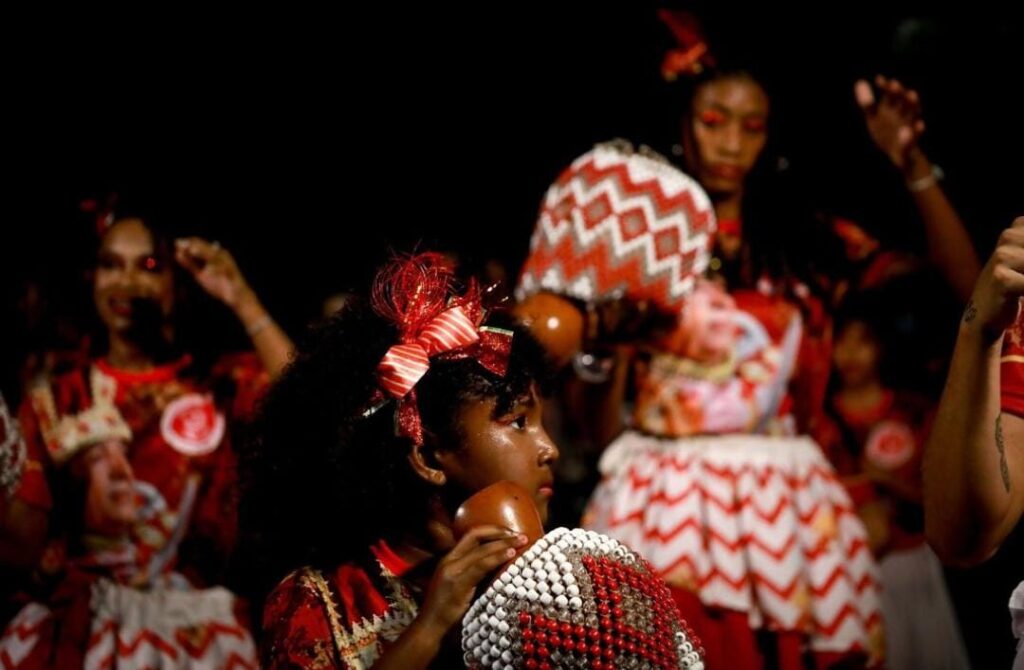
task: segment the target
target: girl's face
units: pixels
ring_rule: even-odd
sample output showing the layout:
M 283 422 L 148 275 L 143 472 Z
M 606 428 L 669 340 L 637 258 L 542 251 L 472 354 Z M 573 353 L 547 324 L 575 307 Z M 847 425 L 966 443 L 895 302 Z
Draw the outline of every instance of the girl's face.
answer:
M 95 306 L 102 321 L 110 332 L 125 333 L 144 320 L 151 310 L 161 322 L 169 318 L 173 307 L 173 273 L 169 261 L 158 254 L 152 235 L 141 219 L 121 219 L 108 229 L 103 238 L 97 257 L 93 290 Z
M 688 168 L 706 190 L 713 194 L 732 194 L 740 189 L 745 178 L 756 162 L 766 144 L 769 103 L 767 95 L 759 84 L 749 77 L 735 76 L 711 81 L 701 86 L 694 96 L 688 128 L 684 128 L 684 142 Z
M 104 535 L 116 535 L 125 531 L 136 519 L 137 509 L 133 472 L 126 455 L 126 448 L 123 442 L 116 440 L 109 440 L 91 446 L 80 455 L 77 464 L 87 483 L 84 511 L 84 525 L 88 531 Z
M 665 345 L 668 350 L 685 358 L 708 364 L 718 363 L 727 360 L 740 338 L 740 329 L 736 319 L 737 311 L 735 300 L 718 285 L 709 281 L 702 281 L 687 299 L 678 327 L 668 338 Z
M 448 482 L 471 494 L 499 481 L 507 480 L 519 485 L 531 493 L 543 521 L 547 522 L 549 501 L 553 493 L 553 467 L 559 456 L 559 451 L 542 425 L 542 400 L 535 389 L 531 389 L 529 396 L 519 401 L 505 414 L 497 415 L 495 399 L 465 404 L 460 411 L 463 439 L 458 448 L 435 453 Z
M 833 361 L 843 387 L 856 387 L 879 379 L 880 350 L 876 339 L 870 328 L 864 322 L 852 321 L 843 327 L 836 339 L 833 351 Z

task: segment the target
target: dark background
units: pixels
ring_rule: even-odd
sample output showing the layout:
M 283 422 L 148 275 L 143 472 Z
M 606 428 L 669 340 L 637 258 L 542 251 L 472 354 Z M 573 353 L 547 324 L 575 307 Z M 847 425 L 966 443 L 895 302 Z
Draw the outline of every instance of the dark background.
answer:
M 17 398 L 16 369 L 33 341 L 21 310 L 28 281 L 39 287 L 51 307 L 79 294 L 82 264 L 92 256 L 91 221 L 76 210 L 79 200 L 115 191 L 150 203 L 184 232 L 216 239 L 232 250 L 265 303 L 290 332 L 298 332 L 330 292 L 361 286 L 390 251 L 420 247 L 453 249 L 470 263 L 497 256 L 514 271 L 525 253 L 539 198 L 558 171 L 596 141 L 622 136 L 668 153 L 674 134 L 674 111 L 657 69 L 670 38 L 646 2 L 596 8 L 581 3 L 527 8 L 345 8 L 328 16 L 296 9 L 283 13 L 248 9 L 229 17 L 169 11 L 152 17 L 69 15 L 11 21 L 4 90 L 3 197 L 7 207 L 0 280 L 5 338 L 12 338 L 0 360 L 0 389 Z M 999 230 L 1024 211 L 1024 111 L 1021 16 L 1011 10 L 961 4 L 949 12 L 920 14 L 907 7 L 854 5 L 754 8 L 734 3 L 696 3 L 716 47 L 746 54 L 768 75 L 778 142 L 810 200 L 823 209 L 855 218 L 894 246 L 919 247 L 921 232 L 897 177 L 869 143 L 851 94 L 854 80 L 880 72 L 899 77 L 921 91 L 928 127 L 924 147 L 947 174 L 946 187 L 968 224 L 980 253 L 988 253 Z M 1020 533 L 993 563 L 951 577 L 976 668 L 1009 667 L 1012 648 L 1005 600 L 1023 572 Z M 225 319 L 220 337 L 242 341 L 237 327 Z

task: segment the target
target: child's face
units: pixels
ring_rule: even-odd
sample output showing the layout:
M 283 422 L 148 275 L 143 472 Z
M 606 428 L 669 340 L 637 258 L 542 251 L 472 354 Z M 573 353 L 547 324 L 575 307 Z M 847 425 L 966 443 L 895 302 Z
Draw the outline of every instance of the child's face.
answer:
M 857 386 L 878 379 L 880 354 L 879 347 L 871 330 L 862 322 L 852 321 L 841 330 L 836 340 L 833 353 L 833 360 L 843 386 L 848 387 Z
M 542 426 L 542 400 L 535 390 L 531 390 L 530 397 L 516 404 L 506 415 L 494 416 L 495 399 L 467 405 L 462 409 L 461 421 L 465 438 L 461 448 L 440 454 L 441 464 L 450 482 L 471 493 L 502 480 L 512 481 L 531 493 L 543 521 L 547 521 L 549 500 L 553 494 L 553 467 L 559 456 L 559 451 Z
M 688 298 L 678 327 L 668 340 L 666 345 L 670 351 L 687 358 L 704 363 L 716 363 L 726 360 L 735 347 L 740 335 L 740 330 L 736 320 L 736 307 L 735 300 L 719 286 L 709 281 L 702 281 Z
M 89 447 L 81 456 L 81 462 L 87 483 L 85 506 L 85 527 L 92 532 L 108 535 L 117 535 L 136 520 L 137 509 L 133 473 L 127 458 L 125 444 L 116 440 L 109 440 Z

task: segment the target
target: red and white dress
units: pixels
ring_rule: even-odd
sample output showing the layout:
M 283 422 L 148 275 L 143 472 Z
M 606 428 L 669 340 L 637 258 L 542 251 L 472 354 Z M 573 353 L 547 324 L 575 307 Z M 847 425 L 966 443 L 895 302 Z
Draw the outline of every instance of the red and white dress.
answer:
M 1003 412 L 1024 418 L 1024 300 L 1016 323 L 1005 332 L 1000 372 L 1001 390 L 1001 402 Z M 1013 670 L 1024 669 L 1024 582 L 1020 583 L 1011 599 L 1010 606 L 1014 624 L 1014 633 L 1018 640 L 1018 652 Z
M 795 436 L 788 388 L 799 356 L 802 324 L 798 311 L 782 300 L 752 293 L 735 293 L 742 333 L 727 364 L 706 368 L 661 353 L 640 369 L 633 425 L 608 448 L 601 461 L 602 479 L 584 515 L 584 526 L 620 540 L 644 556 L 671 586 L 685 618 L 705 644 L 707 667 L 762 668 L 768 654 L 782 668 L 803 668 L 808 648 L 820 665 L 845 656 L 863 656 L 866 664 L 880 659 L 883 644 L 878 571 L 854 505 L 819 446 L 807 437 Z M 757 640 L 766 634 L 775 635 L 767 651 Z

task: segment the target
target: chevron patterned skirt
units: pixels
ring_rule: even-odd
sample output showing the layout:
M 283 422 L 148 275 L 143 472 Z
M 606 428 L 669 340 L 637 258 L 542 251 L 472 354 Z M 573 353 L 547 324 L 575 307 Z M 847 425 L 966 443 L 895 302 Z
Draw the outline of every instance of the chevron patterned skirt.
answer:
M 74 604 L 54 610 L 40 603 L 30 603 L 13 619 L 0 639 L 0 668 L 7 670 L 57 667 L 82 668 L 86 670 L 121 669 L 256 670 L 258 662 L 254 641 L 237 616 L 235 596 L 223 588 L 181 590 L 165 588 L 142 591 L 101 579 L 77 593 Z
M 818 446 L 808 438 L 737 435 L 665 439 L 628 431 L 609 447 L 600 461 L 603 479 L 591 499 L 582 525 L 611 536 L 641 553 L 676 591 L 682 611 L 708 650 L 708 667 L 751 667 L 757 650 L 742 650 L 737 619 L 753 645 L 768 635 L 779 636 L 771 642 L 780 659 L 793 656 L 793 662 L 775 661 L 782 667 L 801 667 L 803 657 L 836 658 L 863 655 L 869 665 L 880 661 L 883 649 L 879 572 L 868 545 L 866 533 L 846 492 Z M 718 636 L 723 638 L 723 653 L 731 660 L 717 665 L 712 657 Z M 693 611 L 695 606 L 707 610 L 702 614 Z

